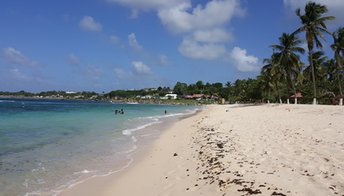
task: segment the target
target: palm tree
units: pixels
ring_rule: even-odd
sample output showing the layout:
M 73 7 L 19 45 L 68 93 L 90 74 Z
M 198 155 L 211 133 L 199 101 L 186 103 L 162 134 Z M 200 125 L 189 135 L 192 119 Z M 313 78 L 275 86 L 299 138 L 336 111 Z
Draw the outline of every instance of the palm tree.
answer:
M 279 45 L 274 45 L 270 46 L 273 48 L 275 54 L 276 62 L 280 68 L 280 70 L 285 79 L 287 83 L 288 86 L 291 86 L 294 93 L 295 96 L 296 94 L 295 81 L 296 81 L 301 71 L 302 65 L 299 58 L 298 54 L 304 54 L 305 50 L 301 47 L 298 46 L 303 42 L 294 34 L 291 34 L 283 33 L 281 37 L 279 39 Z M 295 104 L 297 101 L 297 99 L 295 99 Z M 289 82 L 290 85 L 288 85 Z
M 325 64 L 327 61 L 328 60 L 323 51 L 316 51 L 315 53 L 314 51 L 312 55 L 313 59 L 312 59 L 314 70 L 314 75 L 318 80 L 322 81 L 326 79 L 326 75 Z M 312 67 L 309 65 L 304 69 L 303 74 L 306 79 L 310 81 L 312 77 Z
M 317 48 L 322 48 L 322 44 L 319 38 L 325 40 L 323 33 L 327 33 L 330 34 L 327 29 L 325 22 L 330 20 L 334 20 L 336 18 L 332 16 L 323 16 L 328 10 L 326 6 L 312 2 L 308 2 L 305 7 L 303 16 L 301 13 L 300 9 L 296 9 L 296 15 L 300 18 L 302 26 L 293 33 L 305 32 L 308 49 L 308 58 L 310 66 L 312 70 L 313 90 L 314 97 L 313 104 L 316 104 L 316 88 L 314 68 L 312 58 L 313 60 L 313 53 L 314 43 Z
M 336 76 L 337 70 L 336 63 L 334 59 L 330 59 L 328 60 L 324 63 L 324 64 L 326 71 L 326 79 L 329 81 L 334 81 Z
M 334 52 L 334 56 L 336 68 L 336 72 L 335 74 L 337 77 L 338 82 L 339 86 L 340 95 L 342 96 L 341 78 L 341 74 L 343 74 L 344 56 L 344 27 L 340 27 L 333 35 L 334 42 L 331 46 L 331 47 Z
M 263 85 L 263 89 L 264 91 L 268 91 L 268 98 L 270 94 L 271 89 L 273 91 L 277 91 L 278 99 L 280 103 L 282 103 L 280 91 L 280 81 L 283 80 L 283 76 L 282 75 L 283 71 L 281 71 L 280 66 L 278 66 L 277 58 L 275 57 L 278 55 L 274 54 L 271 57 L 263 60 L 264 65 L 261 70 L 261 78 Z
M 262 67 L 261 74 L 258 78 L 261 84 L 262 91 L 266 93 L 268 102 L 271 100 L 269 100 L 271 93 L 271 91 L 274 91 L 273 76 L 273 74 L 271 72 L 272 69 L 271 64 L 269 64 Z M 267 60 L 268 59 L 264 59 L 264 64 Z

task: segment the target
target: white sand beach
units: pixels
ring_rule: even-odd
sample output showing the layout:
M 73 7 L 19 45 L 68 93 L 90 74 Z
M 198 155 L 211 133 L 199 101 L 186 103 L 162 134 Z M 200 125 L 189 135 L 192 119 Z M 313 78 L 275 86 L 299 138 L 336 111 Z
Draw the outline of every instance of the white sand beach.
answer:
M 344 107 L 336 106 L 306 105 L 275 105 L 271 104 L 258 106 L 240 105 L 215 105 L 209 106 L 203 111 L 189 118 L 182 119 L 166 130 L 135 162 L 132 166 L 120 173 L 105 177 L 94 178 L 63 192 L 59 195 L 92 195 L 165 196 L 200 195 L 210 196 L 229 195 L 344 195 Z

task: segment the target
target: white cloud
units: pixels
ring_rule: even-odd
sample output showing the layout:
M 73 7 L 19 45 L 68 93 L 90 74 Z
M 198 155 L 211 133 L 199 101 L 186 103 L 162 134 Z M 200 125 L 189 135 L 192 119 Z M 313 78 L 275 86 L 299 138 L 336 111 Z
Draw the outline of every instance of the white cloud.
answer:
M 29 76 L 25 74 L 18 69 L 16 68 L 11 69 L 9 71 L 10 77 L 16 80 L 23 81 L 27 82 L 32 80 L 32 77 Z
M 127 70 L 120 67 L 114 67 L 113 72 L 115 76 L 114 85 L 118 86 L 123 89 L 124 88 L 130 89 L 145 88 L 148 86 L 152 86 L 156 85 L 159 80 L 159 78 L 154 75 L 154 74 L 149 67 L 142 62 L 138 61 L 134 61 L 136 62 L 132 62 L 132 66 L 130 70 Z
M 39 64 L 36 62 L 31 60 L 23 55 L 22 52 L 12 47 L 8 47 L 8 48 L 3 49 L 3 53 L 2 55 L 5 60 L 6 61 L 11 64 L 17 65 L 32 66 L 36 66 Z
M 120 38 L 115 35 L 111 35 L 110 38 L 109 37 L 111 43 L 115 44 L 119 43 L 120 39 Z
M 120 68 L 116 68 L 118 67 L 114 68 L 114 72 L 116 77 L 120 79 L 124 79 L 129 77 L 133 74 L 127 72 L 124 70 Z
M 143 62 L 139 61 L 134 61 L 133 63 L 132 61 L 133 71 L 134 73 L 138 75 L 147 75 L 152 74 L 152 72 L 149 66 L 145 65 Z
M 140 10 L 146 11 L 151 10 L 155 10 L 167 7 L 169 7 L 177 5 L 182 2 L 184 2 L 187 0 L 106 0 L 109 2 L 118 3 L 124 6 L 131 8 L 137 12 Z
M 11 85 L 17 85 L 22 86 L 29 85 L 38 85 L 42 84 L 46 85 L 52 82 L 49 80 L 44 76 L 42 74 L 40 71 L 29 69 L 21 68 L 23 69 L 15 68 L 10 68 L 6 74 L 6 76 L 10 82 Z
M 311 0 L 314 2 L 322 4 L 327 6 L 329 13 L 328 11 L 328 15 L 332 15 L 336 17 L 336 18 L 335 22 L 340 24 L 344 22 L 344 11 L 343 13 L 344 7 L 344 1 L 342 0 Z M 305 4 L 310 1 L 308 0 L 283 0 L 285 6 L 289 8 L 294 12 L 297 8 L 300 8 L 302 10 L 304 10 Z
M 234 47 L 230 53 L 230 57 L 232 61 L 238 70 L 244 72 L 256 71 L 259 70 L 258 63 L 259 65 L 259 61 L 258 58 L 254 56 L 248 55 L 246 50 L 238 47 Z
M 20 51 L 15 49 L 15 48 L 10 47 L 3 49 L 3 53 L 5 60 L 9 62 L 9 63 L 18 64 L 26 64 L 28 62 L 27 58 L 23 55 L 22 54 Z
M 200 4 L 193 8 L 190 2 L 185 2 L 173 7 L 165 8 L 158 11 L 158 15 L 163 24 L 172 32 L 178 33 L 194 31 L 194 30 L 209 29 L 219 27 L 224 25 L 231 20 L 234 15 L 239 15 L 243 14 L 240 4 L 238 0 L 214 0 L 210 1 L 203 7 Z
M 198 30 L 193 33 L 193 39 L 196 41 L 200 42 L 219 43 L 227 42 L 231 40 L 232 40 L 232 36 L 227 32 L 223 29 L 217 28 L 213 29 L 205 30 Z
M 201 43 L 189 38 L 184 38 L 182 43 L 179 47 L 179 52 L 184 56 L 189 58 L 196 59 L 213 60 L 221 58 L 226 54 L 226 49 L 224 45 L 223 44 L 209 43 Z
M 89 31 L 98 32 L 102 31 L 102 25 L 94 20 L 94 18 L 90 16 L 84 16 L 80 22 L 79 25 L 83 30 Z
M 73 54 L 69 54 L 67 58 L 67 62 L 71 65 L 80 65 L 80 62 L 77 56 Z
M 110 2 L 118 3 L 127 7 L 131 8 L 136 17 L 139 10 L 147 11 L 151 10 L 156 11 L 159 18 L 164 27 L 173 33 L 180 34 L 184 37 L 182 42 L 179 47 L 179 51 L 183 56 L 194 59 L 219 60 L 227 53 L 225 44 L 233 40 L 233 36 L 227 30 L 228 25 L 232 18 L 236 16 L 242 16 L 246 13 L 240 4 L 241 0 L 210 0 L 203 4 L 192 5 L 191 0 L 137 0 L 107 0 Z M 135 34 L 129 34 L 129 45 L 136 50 L 142 50 L 142 46 L 138 44 Z
M 244 12 L 240 5 L 240 0 L 213 0 L 207 2 L 205 6 L 198 5 L 193 8 L 190 2 L 185 2 L 173 7 L 165 8 L 158 11 L 158 15 L 163 25 L 173 33 L 181 33 L 185 34 L 182 42 L 179 47 L 179 51 L 183 56 L 194 59 L 217 60 L 222 59 L 226 52 L 225 44 L 233 39 L 231 34 L 225 29 L 225 25 L 227 25 L 234 16 L 241 16 Z
M 133 33 L 132 33 L 128 35 L 128 40 L 129 46 L 138 51 L 142 50 L 143 48 L 138 42 L 136 38 L 136 35 Z

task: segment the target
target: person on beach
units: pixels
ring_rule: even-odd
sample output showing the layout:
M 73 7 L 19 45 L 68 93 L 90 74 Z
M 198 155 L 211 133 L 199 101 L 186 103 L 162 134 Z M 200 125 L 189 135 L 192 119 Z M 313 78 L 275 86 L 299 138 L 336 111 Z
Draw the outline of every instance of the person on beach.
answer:
M 167 114 L 167 110 L 164 111 L 165 115 Z

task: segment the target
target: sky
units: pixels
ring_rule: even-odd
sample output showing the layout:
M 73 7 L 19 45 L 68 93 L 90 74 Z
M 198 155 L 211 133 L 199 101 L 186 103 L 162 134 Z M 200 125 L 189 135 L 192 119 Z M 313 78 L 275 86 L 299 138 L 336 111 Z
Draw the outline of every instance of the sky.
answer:
M 190 84 L 201 80 L 205 82 L 233 82 L 238 79 L 254 78 L 259 74 L 263 59 L 271 56 L 272 51 L 269 46 L 278 42 L 278 38 L 283 32 L 291 33 L 300 26 L 299 20 L 295 14 L 295 9 L 304 7 L 307 0 L 118 0 L 32 0 L 28 1 L 16 0 L 1 0 L 0 8 L 0 91 L 18 91 L 22 90 L 34 92 L 53 90 L 107 92 L 120 89 L 137 89 L 162 86 L 173 87 L 178 81 Z M 328 28 L 333 31 L 344 23 L 344 0 L 314 0 L 327 6 L 330 14 L 338 18 L 330 23 Z M 329 46 L 333 40 L 327 39 L 325 46 L 325 54 L 332 55 Z M 300 39 L 305 36 L 300 33 Z

